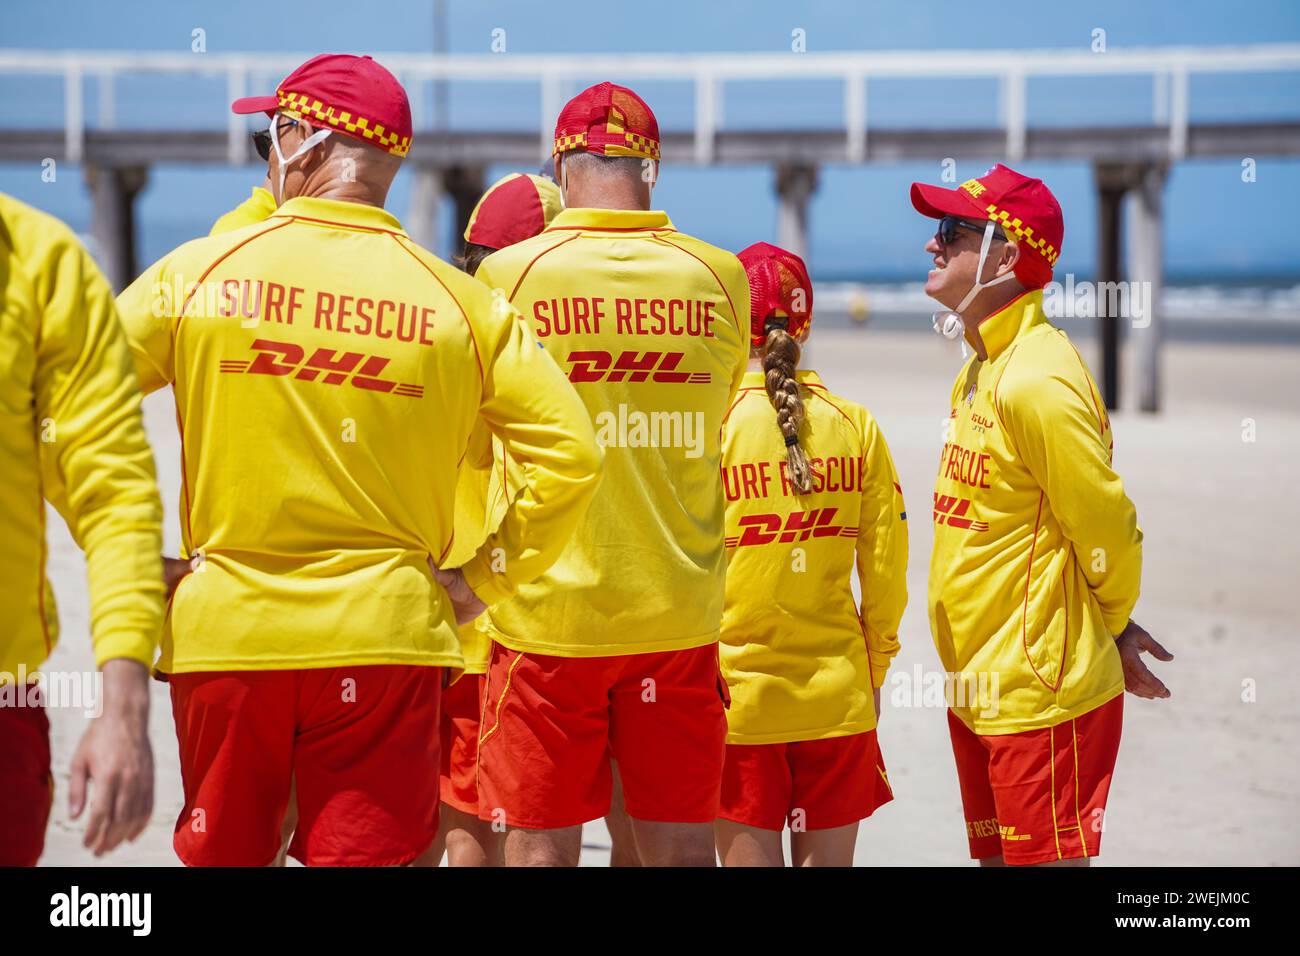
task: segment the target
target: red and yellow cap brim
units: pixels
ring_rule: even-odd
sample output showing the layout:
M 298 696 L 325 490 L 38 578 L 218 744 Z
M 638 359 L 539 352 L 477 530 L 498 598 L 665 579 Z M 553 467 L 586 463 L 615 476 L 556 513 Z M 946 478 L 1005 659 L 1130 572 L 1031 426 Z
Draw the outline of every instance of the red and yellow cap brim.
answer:
M 294 118 L 304 118 L 325 125 L 345 134 L 365 141 L 399 157 L 408 155 L 412 140 L 411 136 L 402 136 L 363 116 L 334 108 L 311 96 L 286 90 L 278 90 L 276 95 L 279 111 Z

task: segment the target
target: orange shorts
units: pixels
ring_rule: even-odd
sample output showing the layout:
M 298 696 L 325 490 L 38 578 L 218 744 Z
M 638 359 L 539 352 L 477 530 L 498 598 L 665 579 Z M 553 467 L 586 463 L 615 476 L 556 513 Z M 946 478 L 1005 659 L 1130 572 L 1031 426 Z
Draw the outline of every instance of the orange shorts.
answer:
M 43 850 L 45 833 L 53 796 L 49 726 L 44 708 L 33 699 L 39 697 L 38 685 L 29 685 L 26 691 L 27 706 L 0 706 L 0 867 L 35 866 Z M 10 688 L 15 694 L 22 693 L 22 688 Z
M 1121 736 L 1123 694 L 1101 706 L 1056 726 L 1003 735 L 977 735 L 950 711 L 948 717 L 972 859 L 982 859 L 1001 855 L 1007 864 L 1022 865 L 1098 855 L 1106 803 Z
M 607 814 L 611 803 L 611 757 L 617 760 L 629 817 L 648 821 L 706 823 L 717 818 L 726 735 L 726 690 L 719 671 L 716 643 L 684 650 L 590 658 L 570 658 L 517 652 L 494 642 L 484 694 L 484 714 L 479 750 L 479 818 L 533 830 L 576 826 Z
M 478 740 L 480 729 L 482 691 L 484 676 L 480 674 L 466 674 L 443 692 L 441 723 L 441 756 L 440 795 L 442 803 L 475 817 L 478 813 L 477 762 Z
M 184 864 L 198 866 L 266 866 L 277 856 L 291 780 L 296 780 L 299 821 L 288 853 L 308 865 L 397 866 L 411 861 L 429 847 L 437 833 L 439 747 L 438 720 L 443 668 L 407 665 L 373 665 L 312 669 L 169 674 L 185 801 L 174 830 L 174 848 Z
M 719 818 L 762 829 L 780 831 L 788 822 L 792 830 L 808 831 L 830 829 L 852 824 L 868 817 L 893 797 L 880 753 L 876 731 L 817 740 L 763 744 L 728 744 Z

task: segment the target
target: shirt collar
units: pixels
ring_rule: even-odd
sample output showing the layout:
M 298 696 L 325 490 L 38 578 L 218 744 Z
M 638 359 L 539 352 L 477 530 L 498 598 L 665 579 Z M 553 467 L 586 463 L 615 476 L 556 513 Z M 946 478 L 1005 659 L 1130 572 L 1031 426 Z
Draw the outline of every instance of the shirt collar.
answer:
M 665 212 L 661 210 L 620 210 L 576 207 L 563 209 L 552 221 L 546 231 L 578 229 L 625 231 L 675 230 L 674 226 Z
M 1025 291 L 999 310 L 989 315 L 979 323 L 978 328 L 990 361 L 995 359 L 1018 339 L 1035 327 L 1048 324 L 1043 309 L 1043 289 Z
M 740 388 L 765 388 L 765 374 L 761 371 L 747 370 L 742 379 Z M 817 387 L 825 387 L 817 373 L 810 369 L 797 369 L 795 374 L 796 382 Z
M 318 221 L 346 226 L 374 229 L 405 234 L 399 219 L 381 207 L 341 200 L 303 196 L 292 198 L 281 204 L 272 216 Z

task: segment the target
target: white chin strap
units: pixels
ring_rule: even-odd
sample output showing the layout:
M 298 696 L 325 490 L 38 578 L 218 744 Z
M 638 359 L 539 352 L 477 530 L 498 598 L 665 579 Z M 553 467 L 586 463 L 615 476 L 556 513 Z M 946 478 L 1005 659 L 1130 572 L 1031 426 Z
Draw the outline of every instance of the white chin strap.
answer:
M 279 188 L 276 198 L 281 204 L 284 200 L 284 188 L 288 170 L 288 165 L 328 137 L 334 130 L 327 128 L 318 130 L 302 142 L 291 156 L 285 158 L 278 139 L 278 122 L 279 114 L 274 114 L 270 126 L 270 136 L 273 147 L 278 158 L 279 168 Z
M 980 280 L 992 240 L 995 223 L 990 219 L 985 226 L 977 268 L 976 280 L 969 291 L 954 310 L 939 310 L 933 313 L 932 322 L 934 329 L 946 339 L 953 340 L 964 337 L 965 323 L 961 315 L 982 289 L 991 287 L 1015 277 L 1014 270 L 986 283 Z M 963 340 L 963 358 L 967 352 Z

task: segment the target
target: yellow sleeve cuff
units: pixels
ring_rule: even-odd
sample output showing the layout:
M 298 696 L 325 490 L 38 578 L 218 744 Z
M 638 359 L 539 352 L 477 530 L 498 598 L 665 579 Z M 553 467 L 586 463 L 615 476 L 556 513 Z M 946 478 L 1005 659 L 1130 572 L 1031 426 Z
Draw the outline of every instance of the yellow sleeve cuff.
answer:
M 106 661 L 114 659 L 125 659 L 137 661 L 150 670 L 153 666 L 156 649 L 156 641 L 138 632 L 124 631 L 100 636 L 94 641 L 95 666 L 102 668 Z
M 513 591 L 507 583 L 504 575 L 494 571 L 491 566 L 491 553 L 486 546 L 463 565 L 461 569 L 466 581 L 479 599 L 489 606 L 499 603 L 512 595 Z
M 1118 638 L 1119 636 L 1129 624 L 1130 616 L 1126 614 L 1118 617 L 1107 615 L 1103 612 L 1102 616 L 1104 625 L 1113 638 Z
M 889 670 L 889 662 L 883 665 L 871 664 L 871 674 L 872 688 L 877 689 L 882 688 Z

